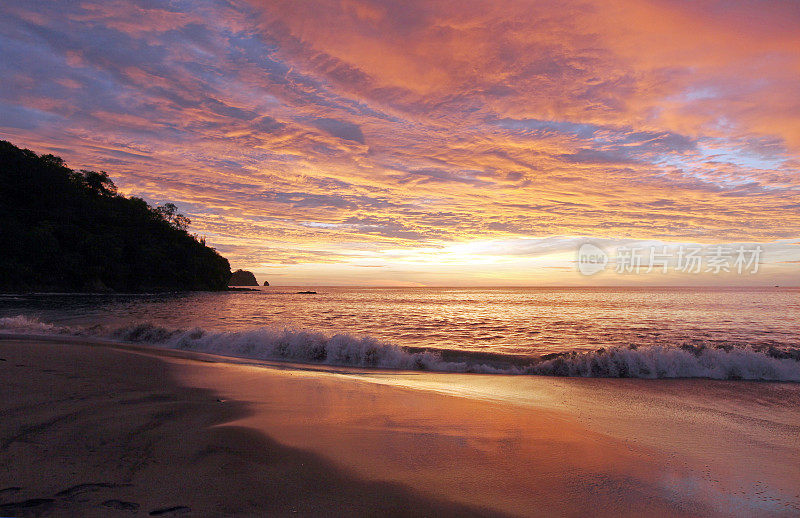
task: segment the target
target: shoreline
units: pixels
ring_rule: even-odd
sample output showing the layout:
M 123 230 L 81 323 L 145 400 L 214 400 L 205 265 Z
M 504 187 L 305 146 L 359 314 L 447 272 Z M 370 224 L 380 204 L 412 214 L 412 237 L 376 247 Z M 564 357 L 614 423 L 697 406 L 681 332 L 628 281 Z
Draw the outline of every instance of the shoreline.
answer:
M 221 398 L 211 390 L 184 386 L 175 382 L 171 365 L 151 355 L 105 347 L 0 339 L 0 377 L 6 390 L 2 403 L 3 427 L 0 449 L 0 514 L 17 516 L 62 515 L 100 516 L 117 515 L 244 515 L 395 514 L 414 508 L 420 515 L 479 516 L 493 513 L 423 496 L 400 485 L 360 478 L 313 453 L 282 445 L 252 429 L 228 424 L 251 414 L 247 404 Z
M 783 402 L 792 410 L 800 391 L 794 384 L 692 380 L 610 380 L 410 372 L 264 362 L 134 345 L 87 343 L 66 337 L 16 338 L 0 336 L 0 378 L 7 389 L 2 405 L 4 420 L 0 460 L 0 515 L 10 513 L 10 505 L 41 499 L 22 516 L 61 510 L 87 515 L 134 512 L 102 505 L 113 500 L 138 504 L 138 516 L 170 507 L 188 506 L 194 514 L 339 514 L 548 515 L 571 516 L 591 509 L 594 515 L 658 514 L 668 516 L 731 515 L 731 509 L 783 516 L 800 510 L 800 497 L 790 491 L 800 480 L 795 467 L 800 455 L 791 440 L 798 430 L 797 409 L 776 416 L 758 406 Z M 711 422 L 718 428 L 706 437 L 686 438 Z M 719 457 L 726 450 L 742 459 Z M 742 382 L 752 388 L 739 396 Z M 688 387 L 691 397 L 677 398 Z M 766 430 L 770 437 L 754 440 Z
M 193 329 L 166 329 L 150 323 L 97 332 L 97 326 L 83 330 L 49 324 L 19 316 L 0 319 L 0 339 L 38 340 L 101 346 L 175 356 L 200 357 L 205 354 L 212 361 L 238 363 L 244 362 L 298 369 L 364 369 L 393 372 L 425 372 L 554 377 L 569 379 L 657 379 L 761 382 L 766 383 L 800 383 L 800 348 L 782 350 L 764 346 L 739 347 L 704 345 L 658 346 L 611 346 L 587 350 L 581 349 L 528 355 L 491 351 L 459 350 L 397 345 L 392 343 L 372 340 L 366 335 L 328 334 L 314 330 L 267 328 L 228 332 Z

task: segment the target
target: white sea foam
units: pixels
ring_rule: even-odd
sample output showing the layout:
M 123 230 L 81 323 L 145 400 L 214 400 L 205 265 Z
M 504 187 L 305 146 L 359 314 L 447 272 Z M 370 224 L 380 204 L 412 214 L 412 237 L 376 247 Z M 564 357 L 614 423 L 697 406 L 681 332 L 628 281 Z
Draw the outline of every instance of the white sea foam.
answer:
M 800 361 L 791 357 L 774 357 L 779 356 L 792 356 L 788 353 L 777 354 L 777 351 L 756 351 L 750 348 L 733 348 L 725 349 L 650 346 L 633 349 L 627 348 L 611 348 L 594 352 L 574 353 L 541 362 L 530 366 L 527 371 L 532 374 L 566 376 L 654 378 L 699 378 L 789 381 L 800 382 Z
M 235 332 L 208 332 L 201 329 L 173 330 L 146 323 L 113 329 L 99 327 L 79 328 L 54 325 L 24 316 L 0 318 L 0 331 L 30 334 L 51 334 L 85 336 L 128 342 L 143 343 L 161 347 L 243 358 L 345 366 L 469 373 L 518 374 L 594 377 L 739 379 L 800 382 L 800 350 L 759 350 L 743 347 L 721 349 L 685 346 L 650 346 L 635 348 L 614 347 L 595 351 L 566 353 L 544 360 L 531 358 L 529 365 L 520 365 L 519 360 L 502 354 L 496 354 L 488 364 L 486 354 L 472 359 L 468 353 L 457 352 L 465 361 L 446 361 L 438 351 L 411 351 L 399 346 L 371 338 L 340 334 L 333 335 L 306 330 L 262 328 Z
M 370 337 L 360 337 L 344 334 L 328 335 L 320 332 L 305 330 L 262 328 L 236 332 L 207 332 L 201 329 L 171 331 L 148 323 L 118 329 L 108 334 L 111 338 L 124 341 L 156 344 L 163 347 L 208 353 L 225 356 L 265 360 L 278 360 L 304 363 L 414 370 L 440 370 L 456 372 L 484 372 L 483 366 L 471 365 L 467 362 L 444 362 L 438 353 L 428 351 L 410 352 L 396 345 L 382 342 Z
M 43 322 L 35 318 L 20 315 L 18 316 L 0 318 L 0 331 L 12 332 L 26 334 L 69 334 L 71 330 L 67 327 L 55 325 Z

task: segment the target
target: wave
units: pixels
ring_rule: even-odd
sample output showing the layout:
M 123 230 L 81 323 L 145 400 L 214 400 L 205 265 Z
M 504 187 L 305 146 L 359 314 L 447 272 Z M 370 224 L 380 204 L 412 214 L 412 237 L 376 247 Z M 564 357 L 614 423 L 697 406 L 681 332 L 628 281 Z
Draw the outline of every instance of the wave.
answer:
M 32 318 L 21 316 L 0 318 L 0 330 L 9 331 L 20 333 L 29 334 L 41 333 L 42 334 L 73 334 L 70 328 L 42 322 L 36 318 Z
M 169 329 L 148 323 L 136 324 L 113 329 L 100 326 L 88 327 L 59 326 L 24 316 L 0 318 L 0 331 L 28 334 L 66 335 L 90 337 L 240 358 L 342 366 L 469 373 L 620 378 L 698 378 L 800 382 L 800 348 L 707 347 L 690 345 L 627 347 L 611 347 L 594 351 L 558 353 L 522 359 L 518 356 L 489 353 L 472 354 L 460 351 L 413 350 L 372 338 L 341 334 L 332 335 L 308 330 L 262 328 L 231 332 L 211 332 L 198 328 L 187 330 Z
M 636 378 L 695 378 L 788 381 L 800 382 L 800 350 L 781 351 L 776 349 L 758 350 L 751 348 L 715 348 L 684 346 L 679 347 L 657 346 L 648 346 L 637 348 L 611 348 L 590 352 L 565 354 L 530 366 L 527 371 L 531 374 L 562 376 Z

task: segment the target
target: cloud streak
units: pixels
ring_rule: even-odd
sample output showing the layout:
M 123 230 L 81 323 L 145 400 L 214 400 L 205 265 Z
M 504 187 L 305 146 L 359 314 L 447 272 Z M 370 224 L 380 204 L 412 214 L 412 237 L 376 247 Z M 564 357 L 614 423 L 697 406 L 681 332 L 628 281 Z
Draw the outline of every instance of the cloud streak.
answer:
M 449 2 L 362 0 L 285 1 L 247 0 L 100 0 L 38 2 L 6 0 L 0 8 L 0 137 L 36 150 L 61 154 L 72 167 L 106 169 L 125 192 L 185 206 L 195 230 L 232 255 L 235 265 L 270 268 L 287 263 L 337 263 L 384 257 L 383 251 L 562 236 L 674 241 L 776 241 L 800 234 L 800 65 L 797 2 L 774 1 L 765 9 L 746 1 L 677 3 L 660 0 Z

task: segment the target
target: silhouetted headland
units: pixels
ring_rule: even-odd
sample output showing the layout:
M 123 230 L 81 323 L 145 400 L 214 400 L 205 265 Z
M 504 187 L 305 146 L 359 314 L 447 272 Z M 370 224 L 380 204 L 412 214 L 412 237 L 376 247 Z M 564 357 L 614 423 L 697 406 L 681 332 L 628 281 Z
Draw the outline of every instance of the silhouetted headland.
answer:
M 121 196 L 106 172 L 70 170 L 61 158 L 47 154 L 41 156 L 27 149 L 21 149 L 6 141 L 0 141 L 0 239 L 3 249 L 0 259 L 0 292 L 43 291 L 135 292 L 148 291 L 225 290 L 231 275 L 229 262 L 214 249 L 205 245 L 204 238 L 188 233 L 189 219 L 179 213 L 172 203 L 154 208 L 141 198 Z
M 228 283 L 229 286 L 258 286 L 258 283 L 253 273 L 245 270 L 238 269 L 232 274 Z

